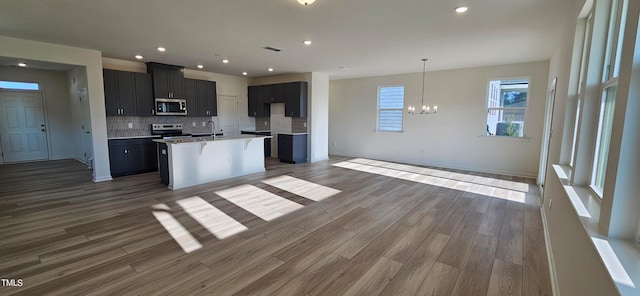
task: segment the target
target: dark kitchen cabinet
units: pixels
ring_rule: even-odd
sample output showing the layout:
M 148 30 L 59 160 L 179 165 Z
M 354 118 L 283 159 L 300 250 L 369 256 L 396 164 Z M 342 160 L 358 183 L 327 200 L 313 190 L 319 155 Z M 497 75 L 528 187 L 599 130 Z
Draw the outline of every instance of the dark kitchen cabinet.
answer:
M 157 158 L 155 141 L 154 143 L 150 137 L 145 139 L 112 139 L 108 141 L 109 155 L 111 171 L 111 175 L 114 177 L 153 171 L 157 170 Z
M 105 95 L 106 116 L 136 116 L 136 101 L 135 80 L 133 72 L 128 72 L 105 69 L 103 71 L 103 76 Z
M 184 94 L 187 101 L 187 116 L 198 117 L 217 116 L 217 99 L 216 82 L 212 81 L 189 79 L 184 79 Z
M 151 116 L 155 115 L 154 100 L 152 86 L 152 82 L 151 75 L 144 73 L 134 73 L 135 85 L 136 108 L 136 112 L 138 116 Z
M 217 97 L 216 82 L 212 81 L 198 80 L 196 81 L 197 103 L 197 111 L 199 116 L 217 116 Z
M 153 101 L 153 97 L 151 85 L 151 75 L 144 73 L 138 73 L 105 69 L 103 71 L 105 98 L 106 116 L 150 116 L 154 115 Z
M 285 117 L 306 117 L 307 101 L 307 82 L 302 81 L 294 82 L 253 86 L 249 86 L 248 90 L 249 104 L 249 116 L 256 117 L 263 117 L 270 116 L 270 108 L 269 104 L 274 103 L 285 103 Z
M 284 89 L 285 107 L 285 116 L 290 117 L 306 117 L 307 101 L 307 82 L 300 81 L 296 82 L 286 83 L 282 84 Z
M 183 88 L 184 90 L 184 82 L 183 67 L 150 62 L 147 65 L 147 72 L 152 75 L 153 94 L 155 98 L 184 98 Z
M 264 90 L 263 86 L 248 86 L 248 116 L 253 117 L 266 117 L 270 116 L 270 105 L 265 103 L 263 97 L 263 90 Z
M 281 162 L 294 163 L 307 162 L 307 134 L 277 134 L 278 148 L 278 157 Z
M 196 80 L 192 79 L 184 79 L 184 98 L 186 99 L 187 113 L 187 117 L 195 117 L 199 116 L 197 109 L 197 99 Z

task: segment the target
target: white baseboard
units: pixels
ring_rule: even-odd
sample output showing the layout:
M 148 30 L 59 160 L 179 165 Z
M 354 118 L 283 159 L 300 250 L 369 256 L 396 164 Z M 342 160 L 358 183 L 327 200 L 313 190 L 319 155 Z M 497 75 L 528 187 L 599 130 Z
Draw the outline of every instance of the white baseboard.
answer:
M 544 205 L 540 205 L 540 210 L 542 218 L 544 237 L 545 235 L 545 242 L 547 254 L 550 276 L 551 283 L 552 289 L 552 295 L 560 296 L 558 284 L 557 275 L 555 267 L 555 261 L 553 255 L 549 232 L 548 231 L 547 221 L 544 209 Z
M 93 181 L 96 182 L 112 181 L 113 180 L 111 176 L 103 176 L 101 177 L 94 177 Z

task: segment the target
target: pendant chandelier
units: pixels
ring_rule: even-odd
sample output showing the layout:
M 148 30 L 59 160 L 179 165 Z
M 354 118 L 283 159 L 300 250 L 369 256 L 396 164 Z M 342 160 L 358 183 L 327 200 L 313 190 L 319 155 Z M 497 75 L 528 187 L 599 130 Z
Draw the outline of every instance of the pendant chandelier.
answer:
M 426 61 L 429 59 L 423 58 L 422 61 L 423 61 L 422 90 L 421 108 L 419 113 L 417 114 L 424 114 L 437 113 L 438 109 L 438 105 L 434 105 L 432 110 L 429 105 L 428 106 L 424 104 L 425 85 L 426 67 Z M 416 114 L 416 109 L 414 106 L 410 105 L 408 107 L 408 113 L 411 114 Z

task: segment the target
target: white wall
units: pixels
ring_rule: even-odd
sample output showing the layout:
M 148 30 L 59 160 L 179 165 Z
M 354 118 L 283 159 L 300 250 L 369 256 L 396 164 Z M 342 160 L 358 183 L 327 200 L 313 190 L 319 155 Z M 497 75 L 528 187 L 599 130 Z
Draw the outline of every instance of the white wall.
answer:
M 61 71 L 45 70 L 11 67 L 0 67 L 0 80 L 32 82 L 37 82 L 40 84 L 45 113 L 47 131 L 47 138 L 49 149 L 49 159 L 64 159 L 73 157 L 73 147 L 72 124 L 71 119 L 68 115 L 70 107 L 69 100 L 69 93 L 66 73 Z
M 87 82 L 91 107 L 90 111 L 91 115 L 92 135 L 94 163 L 93 177 L 94 181 L 102 181 L 111 180 L 108 154 L 106 120 L 104 101 L 104 95 L 101 52 L 94 50 L 73 47 L 41 42 L 20 39 L 0 36 L 0 56 L 35 61 L 44 61 L 62 64 L 78 66 L 85 66 L 87 73 Z
M 309 92 L 311 93 L 308 109 L 309 125 L 310 132 L 308 137 L 310 143 L 308 150 L 309 160 L 312 162 L 320 161 L 328 159 L 329 119 L 329 75 L 325 73 L 312 72 L 312 81 Z
M 405 85 L 405 110 L 408 105 L 421 105 L 422 73 L 417 73 L 330 81 L 329 124 L 329 153 L 350 156 L 356 156 L 410 163 L 531 177 L 537 177 L 547 86 L 548 62 L 528 63 L 430 72 L 426 73 L 425 104 L 439 106 L 438 114 L 420 115 L 404 114 L 404 129 L 403 133 L 376 132 L 377 112 L 377 92 L 379 86 Z M 486 104 L 489 81 L 495 78 L 530 77 L 529 105 L 524 128 L 525 139 L 485 136 L 486 126 Z

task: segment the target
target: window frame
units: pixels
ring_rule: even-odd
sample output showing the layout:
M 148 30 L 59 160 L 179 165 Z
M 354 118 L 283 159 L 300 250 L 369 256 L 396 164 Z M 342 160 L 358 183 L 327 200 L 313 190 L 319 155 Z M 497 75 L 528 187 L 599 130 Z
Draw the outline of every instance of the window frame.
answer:
M 376 113 L 376 132 L 381 132 L 400 133 L 404 132 L 404 121 L 405 117 L 404 113 L 406 102 L 406 87 L 400 83 L 395 85 L 386 85 L 378 86 L 377 90 Z M 387 88 L 391 88 L 394 87 L 402 87 L 403 89 L 402 108 L 381 108 L 380 104 L 381 100 L 382 89 Z M 384 130 L 380 128 L 380 110 L 399 110 L 401 115 L 401 121 L 399 130 Z
M 515 77 L 492 78 L 488 80 L 487 84 L 487 88 L 485 97 L 484 114 L 483 120 L 484 122 L 482 132 L 482 134 L 488 137 L 520 139 L 526 139 L 527 137 L 525 130 L 525 125 L 527 121 L 528 111 L 530 106 L 531 92 L 531 76 L 513 76 Z M 491 81 L 502 81 L 504 80 L 527 80 L 527 98 L 524 107 L 490 107 L 491 87 Z M 488 124 L 487 115 L 492 110 L 524 110 L 524 117 L 522 129 L 522 135 L 517 137 L 504 135 L 487 135 L 487 128 Z

